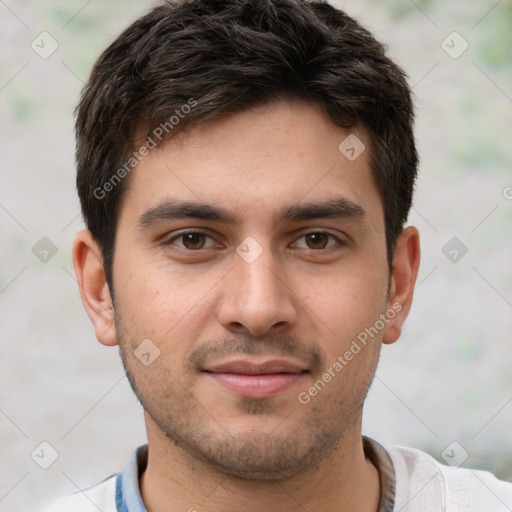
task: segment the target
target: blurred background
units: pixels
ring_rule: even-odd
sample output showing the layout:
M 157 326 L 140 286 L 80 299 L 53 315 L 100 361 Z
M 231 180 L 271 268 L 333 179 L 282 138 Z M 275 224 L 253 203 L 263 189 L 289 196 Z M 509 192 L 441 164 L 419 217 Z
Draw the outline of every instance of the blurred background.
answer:
M 446 2 L 441 0 L 353 0 L 336 2 L 388 45 L 391 56 L 407 71 L 417 102 L 417 141 L 421 157 L 420 176 L 410 223 L 421 229 L 423 257 L 414 304 L 400 341 L 383 349 L 380 366 L 367 402 L 363 432 L 380 441 L 417 447 L 452 465 L 488 469 L 504 479 L 512 480 L 512 155 L 511 132 L 512 123 L 511 4 L 507 1 Z M 103 49 L 131 22 L 155 3 L 138 0 L 40 0 L 0 0 L 0 254 L 0 511 L 18 512 L 37 509 L 63 494 L 76 491 L 120 470 L 135 447 L 145 442 L 142 412 L 126 380 L 116 349 L 100 346 L 80 301 L 70 256 L 72 237 L 82 226 L 75 189 L 73 110 L 93 64 Z

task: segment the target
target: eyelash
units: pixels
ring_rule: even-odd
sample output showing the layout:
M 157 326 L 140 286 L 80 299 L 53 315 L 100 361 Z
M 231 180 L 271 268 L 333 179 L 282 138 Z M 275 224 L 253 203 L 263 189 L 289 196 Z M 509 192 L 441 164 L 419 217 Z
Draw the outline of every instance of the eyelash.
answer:
M 188 230 L 190 231 L 185 231 L 178 234 L 173 237 L 166 242 L 165 245 L 173 245 L 173 242 L 188 235 L 195 234 L 204 236 L 213 240 L 213 237 L 205 233 L 198 231 L 192 230 Z M 197 252 L 201 250 L 204 250 L 204 248 L 193 250 L 194 249 L 189 249 L 185 247 L 179 247 L 178 245 L 179 249 L 191 252 Z
M 165 245 L 174 245 L 173 242 L 191 234 L 195 234 L 204 236 L 213 240 L 212 236 L 200 231 L 190 230 L 179 233 L 174 236 L 165 243 Z M 305 237 L 309 235 L 317 235 L 319 234 L 328 236 L 330 240 L 335 240 L 338 246 L 346 245 L 340 238 L 331 233 L 324 231 L 310 231 L 299 236 L 298 240 Z M 189 249 L 185 247 L 176 246 L 181 250 L 192 252 L 197 252 L 208 249 L 208 248 L 201 247 L 200 249 Z M 315 252 L 324 251 L 331 249 L 336 246 L 330 246 L 328 241 L 328 247 L 323 248 L 319 249 L 315 249 L 305 248 Z

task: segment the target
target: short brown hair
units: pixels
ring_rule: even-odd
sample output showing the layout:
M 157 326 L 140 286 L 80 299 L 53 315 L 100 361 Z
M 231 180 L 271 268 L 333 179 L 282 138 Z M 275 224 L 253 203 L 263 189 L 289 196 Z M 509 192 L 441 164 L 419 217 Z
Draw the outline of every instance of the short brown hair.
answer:
M 391 269 L 395 245 L 410 210 L 418 162 L 413 133 L 413 104 L 404 71 L 386 56 L 384 46 L 355 20 L 327 3 L 304 0 L 182 0 L 168 2 L 154 9 L 131 25 L 105 50 L 96 63 L 77 108 L 77 188 L 86 225 L 102 249 L 107 280 L 112 292 L 112 271 L 117 217 L 120 201 L 129 182 L 130 172 L 141 156 L 140 133 L 145 132 L 147 150 L 150 139 L 166 140 L 182 129 L 283 97 L 305 100 L 320 108 L 334 124 L 346 129 L 360 125 L 369 136 L 372 173 L 383 200 L 388 264 Z

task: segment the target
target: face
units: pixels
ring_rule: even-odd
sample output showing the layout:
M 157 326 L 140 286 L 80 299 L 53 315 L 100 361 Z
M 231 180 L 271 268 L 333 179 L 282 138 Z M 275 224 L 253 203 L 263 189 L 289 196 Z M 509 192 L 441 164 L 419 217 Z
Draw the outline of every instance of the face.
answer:
M 115 298 L 115 335 L 97 335 L 105 344 L 119 343 L 128 377 L 146 412 L 149 432 L 159 433 L 189 453 L 228 474 L 248 478 L 280 479 L 314 466 L 360 426 L 362 404 L 374 374 L 381 345 L 388 329 L 397 323 L 400 306 L 391 305 L 389 292 L 395 290 L 386 263 L 384 213 L 381 199 L 371 175 L 368 149 L 352 162 L 337 147 L 350 134 L 336 127 L 310 104 L 281 101 L 196 127 L 150 154 L 136 167 L 120 208 L 113 271 Z M 352 131 L 362 141 L 369 145 L 362 131 Z

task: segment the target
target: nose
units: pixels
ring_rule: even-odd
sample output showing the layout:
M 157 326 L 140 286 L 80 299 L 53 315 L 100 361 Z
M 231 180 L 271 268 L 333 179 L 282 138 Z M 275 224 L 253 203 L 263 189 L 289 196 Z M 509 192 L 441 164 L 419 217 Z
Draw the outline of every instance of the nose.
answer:
M 218 320 L 226 329 L 234 333 L 257 336 L 261 336 L 267 333 L 289 329 L 296 321 L 298 317 L 296 305 L 297 299 L 290 284 L 286 282 L 285 273 L 276 269 L 270 250 L 265 250 L 255 261 L 249 262 L 235 254 L 234 268 L 226 276 L 223 281 L 223 291 L 218 308 Z

